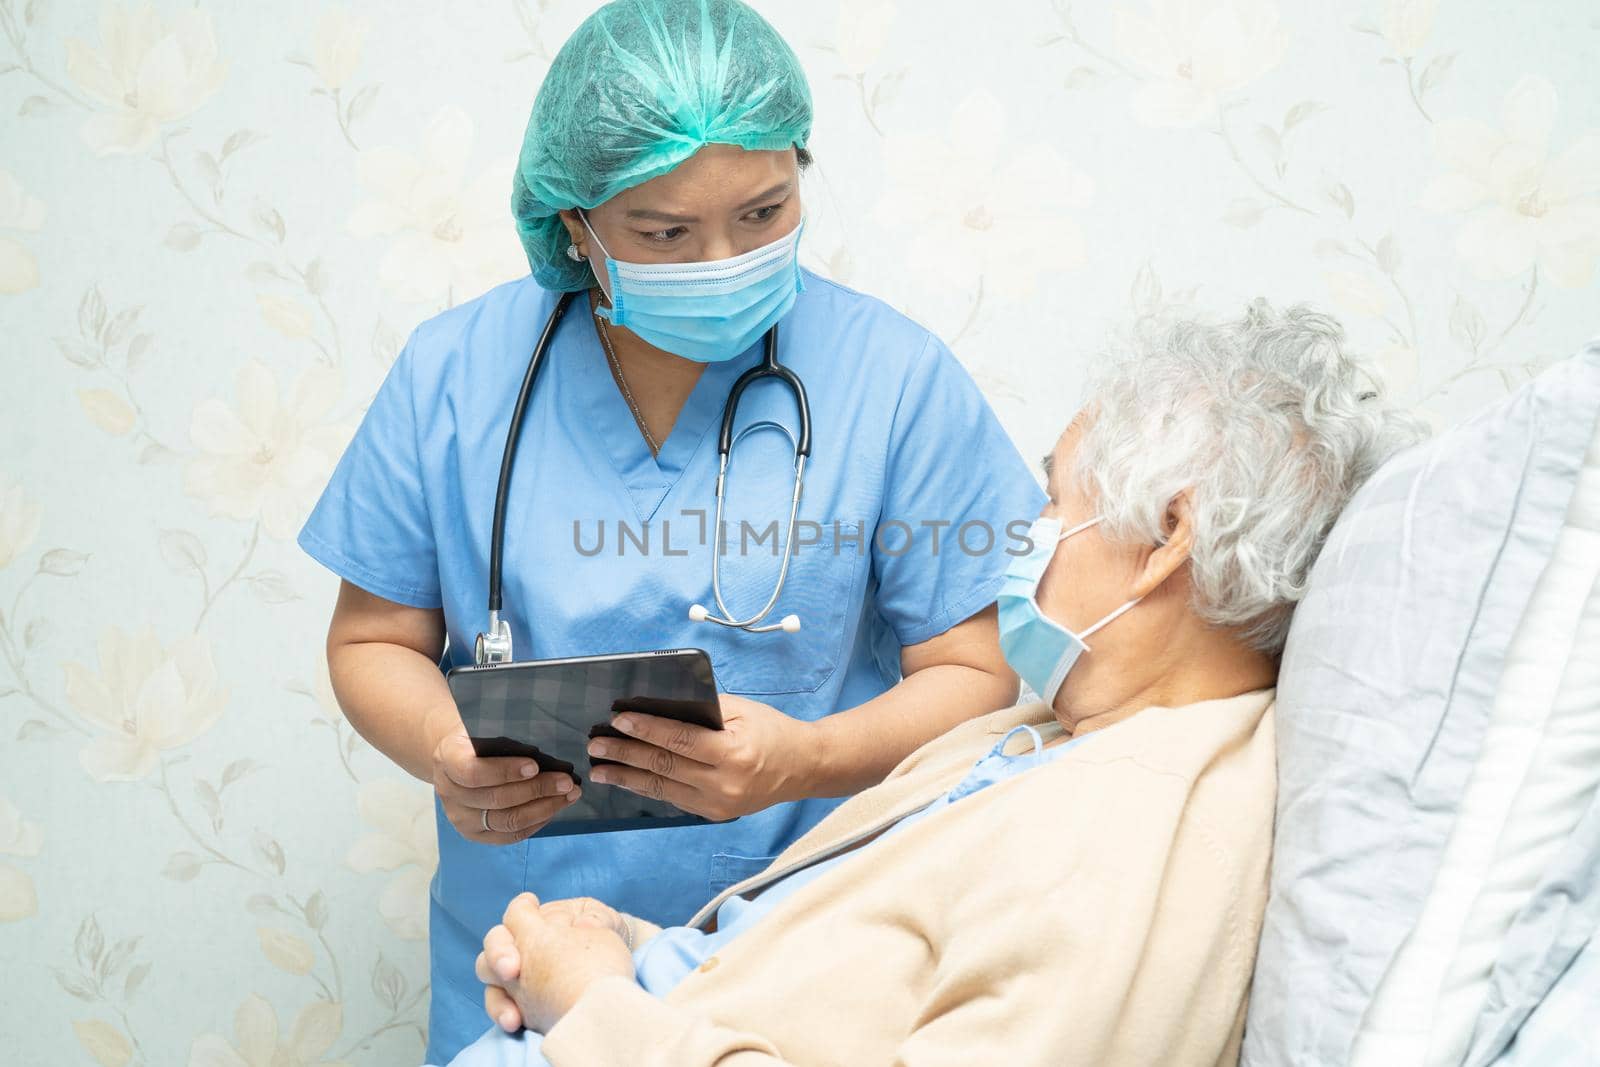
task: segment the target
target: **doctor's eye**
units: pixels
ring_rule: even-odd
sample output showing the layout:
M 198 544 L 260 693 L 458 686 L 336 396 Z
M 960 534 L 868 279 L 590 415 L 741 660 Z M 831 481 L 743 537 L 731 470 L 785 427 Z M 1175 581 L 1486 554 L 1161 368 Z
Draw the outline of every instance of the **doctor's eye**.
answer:
M 676 239 L 688 231 L 682 225 L 661 230 L 645 232 L 641 235 L 652 242 L 666 243 Z
M 746 218 L 759 223 L 770 221 L 782 208 L 784 203 L 780 203 L 764 206 L 749 213 Z

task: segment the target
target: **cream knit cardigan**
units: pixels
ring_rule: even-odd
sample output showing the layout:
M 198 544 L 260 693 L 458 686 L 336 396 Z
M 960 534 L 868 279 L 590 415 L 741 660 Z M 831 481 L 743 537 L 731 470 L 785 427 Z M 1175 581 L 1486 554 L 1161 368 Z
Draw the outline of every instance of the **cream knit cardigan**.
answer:
M 659 999 L 619 976 L 596 981 L 545 1038 L 542 1051 L 555 1067 L 879 1067 L 985 1067 L 989 1065 L 1232 1065 L 1238 1057 L 1254 955 L 1267 893 L 1275 788 L 1272 689 L 1175 708 L 1152 707 L 1092 735 L 1050 763 L 989 787 L 878 842 L 798 891 Z M 1034 723 L 1048 739 L 1061 730 L 1045 704 L 1012 707 L 962 724 L 912 753 L 881 783 L 848 800 L 781 854 L 765 871 L 725 890 L 690 921 L 704 925 L 730 893 L 752 894 L 785 872 L 852 845 L 947 791 L 1015 724 Z M 1015 736 L 1007 752 L 1027 751 L 1029 738 Z

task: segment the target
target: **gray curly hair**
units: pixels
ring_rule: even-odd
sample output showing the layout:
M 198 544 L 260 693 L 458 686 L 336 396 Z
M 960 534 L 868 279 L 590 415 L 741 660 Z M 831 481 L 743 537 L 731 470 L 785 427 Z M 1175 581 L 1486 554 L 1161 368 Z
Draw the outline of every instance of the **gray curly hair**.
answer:
M 1157 544 L 1164 540 L 1168 506 L 1181 492 L 1191 492 L 1193 539 L 1190 566 L 1195 611 L 1206 622 L 1234 630 L 1249 646 L 1274 655 L 1282 650 L 1295 604 L 1304 596 L 1312 564 L 1342 509 L 1359 486 L 1392 454 L 1426 436 L 1423 423 L 1380 398 L 1376 374 L 1344 349 L 1344 333 L 1337 320 L 1301 305 L 1278 312 L 1259 299 L 1237 320 L 1212 324 L 1190 319 L 1141 327 L 1129 351 L 1111 360 L 1092 385 L 1092 414 L 1076 451 L 1075 474 L 1084 492 L 1097 501 L 1106 537 L 1125 542 Z

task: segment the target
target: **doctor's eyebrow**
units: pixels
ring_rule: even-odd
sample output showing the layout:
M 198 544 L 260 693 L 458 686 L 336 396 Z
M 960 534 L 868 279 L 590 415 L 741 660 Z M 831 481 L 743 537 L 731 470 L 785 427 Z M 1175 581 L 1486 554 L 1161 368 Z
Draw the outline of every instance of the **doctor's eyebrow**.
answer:
M 787 197 L 792 188 L 792 182 L 788 180 L 779 182 L 739 205 L 735 210 L 741 212 L 757 206 L 764 202 L 783 197 Z
M 678 223 L 693 223 L 701 221 L 698 217 L 658 211 L 652 209 L 636 208 L 626 212 L 625 218 Z M 735 208 L 735 212 L 742 212 L 763 202 L 782 196 L 787 196 L 792 189 L 792 181 L 785 180 L 746 200 Z

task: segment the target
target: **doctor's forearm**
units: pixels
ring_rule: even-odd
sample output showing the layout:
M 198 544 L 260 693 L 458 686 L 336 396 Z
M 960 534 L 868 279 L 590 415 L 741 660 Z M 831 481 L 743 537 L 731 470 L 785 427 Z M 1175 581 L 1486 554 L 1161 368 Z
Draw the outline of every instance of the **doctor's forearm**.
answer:
M 433 752 L 442 736 L 460 727 L 460 717 L 443 676 L 433 662 L 413 649 L 391 643 L 374 641 L 342 644 L 328 650 L 330 678 L 343 713 L 361 736 L 413 776 L 431 784 L 434 778 Z
M 958 664 L 937 664 L 913 673 L 879 697 L 851 709 L 831 715 L 814 724 L 818 743 L 807 796 L 841 796 L 858 792 L 881 781 L 907 754 L 965 720 L 1011 705 L 1019 692 L 1016 676 L 1002 667 L 999 671 Z

